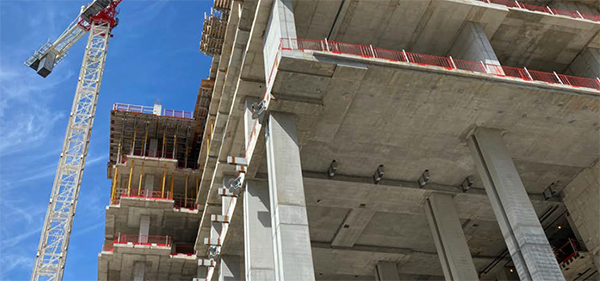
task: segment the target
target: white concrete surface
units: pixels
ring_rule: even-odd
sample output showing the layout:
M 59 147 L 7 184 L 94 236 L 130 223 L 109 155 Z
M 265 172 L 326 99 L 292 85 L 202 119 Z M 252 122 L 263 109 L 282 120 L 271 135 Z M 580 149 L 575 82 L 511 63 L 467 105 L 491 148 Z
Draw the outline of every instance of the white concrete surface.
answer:
M 297 138 L 295 116 L 288 114 L 275 112 L 271 112 L 268 118 L 268 127 L 266 131 L 267 163 L 269 167 L 269 189 L 271 217 L 276 280 L 299 280 L 306 281 L 315 280 L 313 261 L 311 250 L 310 238 L 300 159 L 300 153 Z
M 385 261 L 381 261 L 376 264 L 375 269 L 375 280 L 378 281 L 396 281 L 400 280 L 400 279 L 396 263 L 395 262 Z
M 243 207 L 244 209 L 244 233 L 245 275 L 247 281 L 275 281 L 274 259 L 270 210 L 269 191 L 269 187 L 267 181 L 247 181 L 244 193 Z

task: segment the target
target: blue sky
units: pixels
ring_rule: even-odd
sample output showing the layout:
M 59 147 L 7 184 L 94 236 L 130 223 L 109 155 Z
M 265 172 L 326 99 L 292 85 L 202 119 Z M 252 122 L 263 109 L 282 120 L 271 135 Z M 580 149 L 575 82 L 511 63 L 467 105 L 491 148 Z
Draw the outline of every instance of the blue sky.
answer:
M 65 60 L 45 80 L 23 65 L 23 61 L 48 38 L 55 39 L 78 14 L 80 6 L 92 1 L 67 0 L 63 1 L 20 1 L 0 0 L 0 280 L 29 280 L 58 159 L 82 59 L 86 36 L 74 46 Z M 164 108 L 192 111 L 201 79 L 207 77 L 211 59 L 198 51 L 204 14 L 213 5 L 211 0 L 168 1 L 124 0 L 120 5 L 120 25 L 113 31 L 114 37 L 110 41 L 108 54 L 87 161 L 71 238 L 64 280 L 97 280 L 97 255 L 101 248 L 104 234 L 104 211 L 109 199 L 110 182 L 106 177 L 106 163 L 108 159 L 110 111 L 114 102 L 144 105 L 152 105 L 156 99 L 161 99 Z

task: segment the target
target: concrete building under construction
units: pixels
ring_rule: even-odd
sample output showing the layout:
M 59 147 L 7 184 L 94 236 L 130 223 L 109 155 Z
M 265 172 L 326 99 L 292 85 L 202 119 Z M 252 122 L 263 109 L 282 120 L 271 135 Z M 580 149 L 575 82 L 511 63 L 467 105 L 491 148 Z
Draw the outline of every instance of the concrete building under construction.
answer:
M 215 0 L 213 9 L 205 19 L 199 50 L 213 57 L 209 77 L 202 81 L 194 113 L 117 104 L 111 115 L 111 145 L 107 176 L 112 180 L 110 203 L 106 210 L 105 246 L 99 256 L 98 280 L 227 280 L 231 281 L 312 280 L 598 280 L 600 264 L 600 133 L 600 2 L 596 0 L 376 0 Z

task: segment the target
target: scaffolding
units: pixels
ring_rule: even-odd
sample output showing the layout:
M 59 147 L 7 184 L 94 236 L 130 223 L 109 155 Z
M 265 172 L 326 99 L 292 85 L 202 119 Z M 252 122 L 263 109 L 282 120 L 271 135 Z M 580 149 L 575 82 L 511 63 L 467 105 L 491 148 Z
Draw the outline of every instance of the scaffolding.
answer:
M 200 44 L 200 51 L 210 56 L 220 55 L 221 53 L 226 31 L 228 13 L 221 13 L 221 15 L 215 13 L 213 9 L 211 9 L 211 13 L 209 16 L 205 14 L 202 37 Z

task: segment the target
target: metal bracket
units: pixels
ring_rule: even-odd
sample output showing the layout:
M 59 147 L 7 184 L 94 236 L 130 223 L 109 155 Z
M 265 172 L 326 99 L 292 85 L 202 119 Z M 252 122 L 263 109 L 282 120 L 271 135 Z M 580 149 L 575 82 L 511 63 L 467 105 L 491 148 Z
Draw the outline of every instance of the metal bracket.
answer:
M 208 256 L 209 258 L 214 260 L 215 259 L 219 256 L 221 252 L 221 248 L 220 246 L 212 245 L 213 246 L 209 246 L 208 251 Z
M 331 163 L 327 173 L 328 173 L 329 178 L 332 178 L 335 174 L 337 170 L 337 164 L 336 160 L 333 160 Z
M 429 170 L 425 170 L 422 174 L 418 180 L 419 187 L 421 188 L 425 186 L 430 180 L 430 175 Z
M 252 118 L 255 119 L 259 118 L 266 110 L 267 108 L 266 104 L 266 100 L 263 100 L 257 103 L 253 103 L 251 106 L 252 112 Z
M 465 180 L 461 183 L 461 188 L 463 193 L 467 192 L 473 185 L 474 184 L 474 180 L 472 176 L 467 176 Z
M 385 173 L 384 165 L 382 164 L 380 165 L 379 165 L 375 172 L 373 176 L 374 182 L 376 184 L 378 184 L 380 182 L 383 177 Z

